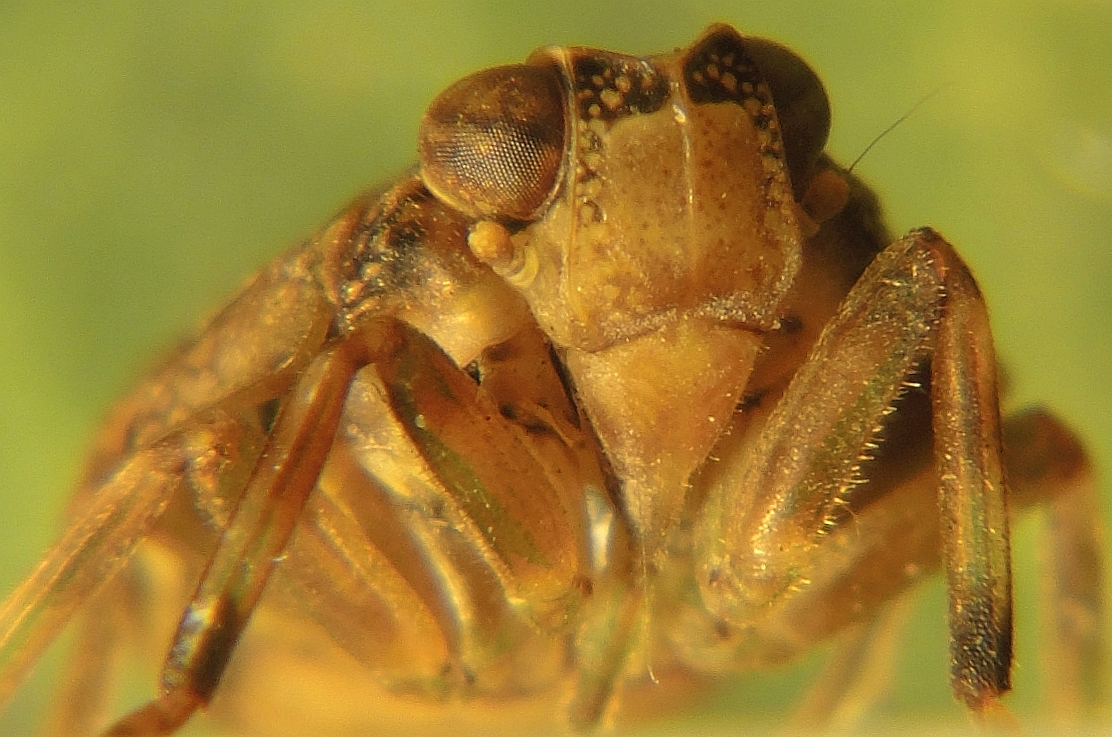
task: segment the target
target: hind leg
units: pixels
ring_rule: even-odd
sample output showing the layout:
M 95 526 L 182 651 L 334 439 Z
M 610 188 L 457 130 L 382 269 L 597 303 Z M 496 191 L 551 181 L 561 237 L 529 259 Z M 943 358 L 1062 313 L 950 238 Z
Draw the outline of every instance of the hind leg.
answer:
M 1055 417 L 1039 408 L 1010 417 L 1004 428 L 1007 468 L 1017 508 L 1039 505 L 1045 509 L 1046 525 L 1040 544 L 1042 564 L 1045 660 L 1051 715 L 1056 725 L 1084 724 L 1094 720 L 1107 708 L 1105 555 L 1098 490 L 1090 460 L 1079 439 Z

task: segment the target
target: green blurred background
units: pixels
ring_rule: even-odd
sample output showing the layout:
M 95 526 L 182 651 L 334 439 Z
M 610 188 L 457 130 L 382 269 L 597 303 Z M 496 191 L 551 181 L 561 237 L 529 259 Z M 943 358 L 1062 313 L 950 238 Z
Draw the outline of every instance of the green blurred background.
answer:
M 423 106 L 450 81 L 483 66 L 521 59 L 540 44 L 585 44 L 647 54 L 689 43 L 710 21 L 727 20 L 746 32 L 779 39 L 809 59 L 826 81 L 836 112 L 831 150 L 844 161 L 856 157 L 874 136 L 940 86 L 942 90 L 868 154 L 858 169 L 882 194 L 895 230 L 931 223 L 954 241 L 974 268 L 990 300 L 1001 355 L 1011 369 L 1013 404 L 1046 402 L 1083 433 L 1106 478 L 1112 465 L 1112 401 L 1107 390 L 1112 366 L 1112 66 L 1112 4 L 1106 0 L 942 0 L 930 3 L 828 2 L 566 2 L 387 0 L 379 2 L 107 2 L 95 4 L 0 2 L 0 510 L 0 591 L 9 591 L 55 535 L 62 502 L 97 421 L 139 372 L 279 249 L 304 235 L 359 190 L 407 166 Z M 947 695 L 942 594 L 936 585 L 925 596 L 890 708 L 930 723 L 963 724 Z M 1020 611 L 1016 709 L 1027 716 L 1039 710 L 1035 608 L 1026 595 Z M 743 679 L 708 710 L 713 716 L 734 708 L 760 712 L 792 691 L 799 672 Z M 48 685 L 40 676 L 0 722 L 0 734 L 23 734 Z M 1020 587 L 1034 587 L 1036 523 L 1020 526 Z

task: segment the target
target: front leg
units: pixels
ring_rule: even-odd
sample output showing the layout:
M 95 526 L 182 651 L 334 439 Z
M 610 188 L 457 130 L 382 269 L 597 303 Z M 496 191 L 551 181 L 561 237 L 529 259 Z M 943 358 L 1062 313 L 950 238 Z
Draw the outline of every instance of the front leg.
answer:
M 978 715 L 992 709 L 1010 685 L 1012 602 L 1006 493 L 1002 478 L 994 353 L 984 303 L 970 274 L 952 248 L 934 232 L 921 229 L 888 247 L 866 270 L 820 338 L 756 440 L 715 473 L 696 533 L 697 575 L 705 603 L 716 616 L 741 629 L 761 619 L 808 585 L 824 536 L 840 524 L 885 420 L 922 360 L 931 359 L 935 462 L 938 470 L 943 562 L 950 594 L 951 682 L 956 696 Z
M 330 449 L 351 378 L 359 367 L 387 356 L 396 342 L 391 320 L 373 327 L 361 339 L 341 341 L 313 359 L 293 387 L 243 493 L 180 623 L 161 676 L 162 685 L 159 696 L 121 720 L 107 732 L 112 736 L 169 734 L 178 729 L 197 709 L 209 702 L 225 670 L 228 660 L 293 532 L 307 498 L 315 486 Z

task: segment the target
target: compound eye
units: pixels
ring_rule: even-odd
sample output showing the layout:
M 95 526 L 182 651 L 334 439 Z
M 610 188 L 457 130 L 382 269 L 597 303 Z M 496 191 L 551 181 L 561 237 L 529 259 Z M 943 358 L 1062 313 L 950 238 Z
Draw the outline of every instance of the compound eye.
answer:
M 770 87 L 781 129 L 793 185 L 799 187 L 805 184 L 812 168 L 818 160 L 825 146 L 831 123 L 831 113 L 828 98 L 818 75 L 797 55 L 785 47 L 766 39 L 747 38 L 746 50 L 757 64 Z
M 565 95 L 556 68 L 515 65 L 485 70 L 460 80 L 437 97 L 426 113 L 419 133 L 419 156 L 422 178 L 429 189 L 438 197 L 470 217 L 500 220 L 527 220 L 536 216 L 553 198 L 564 158 L 566 137 Z

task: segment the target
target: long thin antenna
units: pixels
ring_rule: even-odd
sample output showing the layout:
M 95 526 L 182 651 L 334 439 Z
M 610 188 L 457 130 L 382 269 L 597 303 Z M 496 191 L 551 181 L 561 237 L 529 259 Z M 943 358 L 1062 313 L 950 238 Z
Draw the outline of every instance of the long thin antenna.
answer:
M 940 85 L 935 89 L 923 97 L 908 110 L 873 139 L 864 149 L 848 168 L 847 172 L 852 173 L 857 164 L 868 154 L 870 150 L 894 129 L 910 117 L 922 106 L 937 95 L 950 84 L 948 82 Z

